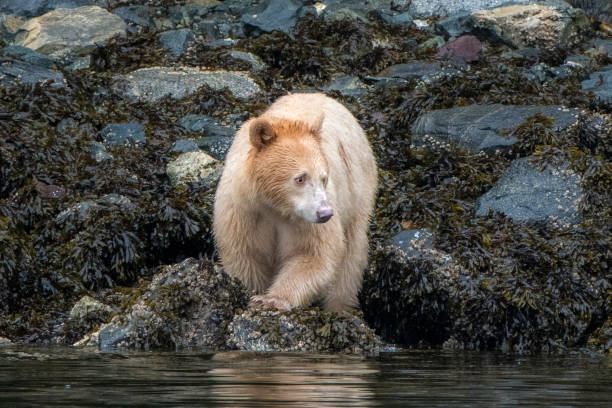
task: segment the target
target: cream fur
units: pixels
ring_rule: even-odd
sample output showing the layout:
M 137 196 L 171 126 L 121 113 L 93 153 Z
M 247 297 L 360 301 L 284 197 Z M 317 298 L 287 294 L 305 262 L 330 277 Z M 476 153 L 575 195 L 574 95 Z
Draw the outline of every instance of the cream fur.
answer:
M 368 240 L 367 233 L 377 188 L 377 168 L 371 148 L 359 124 L 344 106 L 323 94 L 293 94 L 279 98 L 260 118 L 270 123 L 279 136 L 264 149 L 270 149 L 263 154 L 250 142 L 249 129 L 254 120 L 246 122 L 239 130 L 228 153 L 223 173 L 217 189 L 214 216 L 214 232 L 222 263 L 226 272 L 238 278 L 258 295 L 253 297 L 252 304 L 270 306 L 287 309 L 298 306 L 305 306 L 318 299 L 322 300 L 325 309 L 331 311 L 345 310 L 358 305 L 357 294 L 361 286 L 363 271 L 367 265 Z M 316 177 L 327 175 L 326 197 L 334 213 L 329 221 L 321 224 L 308 222 L 294 213 L 285 196 L 292 187 L 293 178 L 289 176 L 293 160 L 307 166 Z M 287 185 L 280 182 L 264 186 L 268 172 L 276 177 L 287 169 Z M 293 122 L 304 125 L 313 131 L 309 134 L 302 126 L 288 126 Z M 311 133 L 321 137 L 310 137 Z

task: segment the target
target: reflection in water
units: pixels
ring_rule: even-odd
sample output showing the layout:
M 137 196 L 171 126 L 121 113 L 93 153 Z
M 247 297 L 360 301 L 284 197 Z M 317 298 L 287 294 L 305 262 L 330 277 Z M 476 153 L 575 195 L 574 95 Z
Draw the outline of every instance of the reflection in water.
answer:
M 213 369 L 210 373 L 215 380 L 213 387 L 214 398 L 232 405 L 243 403 L 250 406 L 266 407 L 275 405 L 284 406 L 317 407 L 356 406 L 370 406 L 374 398 L 373 392 L 369 388 L 368 378 L 376 377 L 377 372 L 369 361 L 361 358 L 337 358 L 331 357 L 306 359 L 299 355 L 278 354 L 244 361 L 244 354 L 235 354 L 219 354 L 215 360 L 224 362 L 223 366 Z M 350 364 L 345 363 L 350 359 Z
M 417 406 L 513 406 L 518 405 L 541 406 L 612 406 L 612 357 L 558 356 L 530 356 L 526 357 L 479 353 L 448 353 L 433 351 L 388 354 L 375 357 L 357 357 L 326 355 L 263 354 L 232 352 L 215 354 L 177 353 L 100 354 L 94 351 L 44 348 L 0 348 L 0 407 L 55 407 L 78 406 L 98 407 L 119 406 L 125 407 L 194 406 L 222 407 L 261 406 L 305 407 L 368 406 L 392 407 Z

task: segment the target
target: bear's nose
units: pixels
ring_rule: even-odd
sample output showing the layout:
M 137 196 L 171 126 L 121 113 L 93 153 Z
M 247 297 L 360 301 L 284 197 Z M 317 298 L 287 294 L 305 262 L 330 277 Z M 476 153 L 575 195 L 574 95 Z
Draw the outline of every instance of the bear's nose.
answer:
M 325 209 L 317 210 L 316 214 L 318 223 L 324 223 L 328 221 L 333 215 L 333 210 L 330 208 L 323 208 Z

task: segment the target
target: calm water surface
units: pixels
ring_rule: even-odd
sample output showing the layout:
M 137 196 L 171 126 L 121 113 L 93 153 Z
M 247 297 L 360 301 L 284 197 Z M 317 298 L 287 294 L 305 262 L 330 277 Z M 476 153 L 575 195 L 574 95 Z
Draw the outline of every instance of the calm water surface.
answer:
M 96 352 L 61 348 L 19 348 L 0 348 L 0 407 L 100 407 L 119 406 L 123 407 L 200 406 L 212 407 L 269 406 L 296 407 L 429 406 L 574 406 L 578 407 L 593 406 L 612 407 L 612 357 L 590 357 L 582 355 L 558 356 L 511 356 L 477 353 L 450 353 L 434 351 L 385 354 L 374 357 L 359 357 L 328 355 L 262 354 L 232 352 L 212 354 L 177 353 L 101 354 Z

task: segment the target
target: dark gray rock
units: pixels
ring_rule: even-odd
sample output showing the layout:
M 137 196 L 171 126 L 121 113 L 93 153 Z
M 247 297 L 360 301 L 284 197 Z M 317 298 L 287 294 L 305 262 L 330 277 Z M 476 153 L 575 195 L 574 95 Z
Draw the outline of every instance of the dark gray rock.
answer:
M 366 80 L 375 82 L 378 85 L 384 85 L 390 83 L 398 82 L 402 83 L 412 79 L 426 80 L 435 78 L 439 76 L 450 76 L 458 74 L 462 72 L 451 62 L 443 64 L 437 61 L 415 61 L 409 63 L 393 65 L 380 72 L 375 76 L 369 76 L 365 77 Z
M 321 13 L 326 20 L 336 21 L 337 20 L 352 20 L 356 19 L 367 22 L 369 16 L 373 14 L 379 14 L 380 10 L 385 9 L 389 9 L 391 3 L 387 0 L 369 0 L 365 1 L 361 0 L 329 0 L 321 2 L 325 7 L 321 7 L 317 13 L 317 14 Z
M 201 26 L 206 22 L 215 22 L 220 23 L 228 19 L 231 15 L 227 13 L 220 13 L 220 15 L 213 15 L 212 12 L 217 6 L 211 2 L 211 4 L 188 4 L 173 6 L 168 8 L 168 17 L 174 26 L 180 26 L 189 27 L 196 29 Z
M 398 12 L 405 12 L 409 10 L 412 1 L 410 0 L 392 0 L 391 3 L 391 9 Z
M 52 86 L 66 87 L 64 76 L 60 73 L 38 65 L 34 65 L 29 63 L 8 58 L 0 58 L 0 84 L 4 86 L 8 86 L 19 83 L 26 84 L 50 82 Z
M 24 22 L 23 20 L 9 14 L 4 14 L 0 13 L 0 41 L 4 41 L 5 44 L 9 44 L 13 42 L 16 34 L 21 26 Z
M 103 143 L 107 146 L 118 145 L 122 146 L 144 144 L 146 143 L 146 138 L 143 125 L 135 122 L 123 124 L 108 124 L 101 132 Z
M 117 80 L 113 85 L 115 91 L 137 99 L 153 102 L 167 95 L 177 98 L 181 98 L 205 85 L 219 90 L 227 87 L 234 96 L 241 99 L 248 99 L 261 92 L 258 86 L 246 73 L 219 70 L 209 71 L 191 67 L 152 67 L 137 70 L 125 75 L 117 75 Z
M 101 327 L 99 331 L 88 336 L 77 344 L 82 345 L 97 345 L 102 350 L 128 349 L 136 350 L 192 348 L 217 350 L 226 348 L 227 326 L 239 309 L 247 307 L 248 294 L 241 284 L 210 263 L 187 259 L 181 263 L 166 267 L 163 272 L 156 275 L 146 290 L 125 313 L 114 317 L 111 322 Z
M 434 237 L 428 230 L 403 230 L 392 238 L 394 244 L 408 254 L 416 254 L 416 251 L 424 249 L 433 249 Z
M 612 58 L 612 39 L 598 39 L 593 41 L 593 47 L 596 55 L 605 55 L 609 58 Z
M 290 28 L 294 26 L 297 21 L 299 11 L 302 5 L 301 1 L 293 0 L 267 0 L 262 3 L 262 10 L 251 13 L 242 15 L 242 20 L 245 30 L 249 34 L 254 34 L 271 32 L 277 30 L 288 32 Z
M 231 50 L 228 54 L 233 58 L 248 62 L 251 66 L 253 71 L 260 71 L 265 69 L 265 63 L 257 56 L 251 53 Z
M 409 26 L 414 25 L 413 19 L 409 12 L 404 12 L 400 13 L 395 11 L 385 9 L 377 10 L 378 18 L 386 24 L 395 25 L 400 25 Z
M 88 200 L 80 202 L 66 209 L 56 216 L 55 220 L 59 225 L 69 221 L 73 223 L 82 223 L 87 220 L 98 215 L 102 210 L 119 211 L 123 213 L 135 211 L 136 207 L 129 198 L 119 194 L 111 193 L 102 196 L 94 200 Z
M 123 19 L 126 23 L 149 28 L 155 27 L 155 23 L 152 17 L 151 13 L 152 9 L 147 6 L 143 5 L 136 5 L 132 6 L 119 7 L 113 10 L 113 13 L 117 15 Z
M 357 97 L 361 96 L 367 93 L 368 87 L 357 77 L 345 75 L 341 75 L 333 79 L 332 82 L 325 86 L 324 89 L 326 91 L 338 91 L 340 94 L 348 96 Z
M 11 57 L 25 62 L 29 64 L 38 66 L 43 67 L 49 69 L 55 68 L 56 60 L 52 58 L 45 55 L 39 53 L 29 48 L 20 46 L 8 46 L 2 49 L 2 51 L 4 54 Z
M 190 152 L 195 152 L 200 151 L 200 149 L 198 145 L 194 140 L 186 139 L 180 139 L 173 144 L 172 151 L 175 152 L 183 153 Z
M 509 148 L 518 140 L 514 137 L 500 137 L 500 130 L 512 130 L 526 121 L 530 117 L 539 113 L 554 120 L 553 129 L 559 131 L 567 128 L 575 122 L 580 111 L 576 109 L 568 109 L 561 106 L 518 106 L 494 104 L 492 105 L 474 105 L 463 107 L 430 111 L 417 118 L 412 128 L 412 143 L 417 147 L 433 150 L 446 149 L 451 142 L 465 149 L 475 152 L 481 151 L 492 152 L 496 150 Z
M 0 3 L 0 13 L 8 13 L 27 18 L 35 17 L 58 8 L 75 8 L 84 6 L 97 4 L 91 0 L 2 0 Z
M 581 83 L 582 91 L 593 91 L 596 98 L 600 101 L 608 104 L 612 103 L 612 65 L 608 65 L 601 70 L 590 74 L 589 78 Z
M 99 163 L 103 161 L 113 159 L 113 156 L 106 151 L 106 147 L 100 142 L 95 141 L 91 143 L 89 152 L 94 160 Z
M 195 140 L 196 145 L 201 149 L 216 159 L 223 162 L 233 140 L 235 129 L 224 126 L 213 118 L 202 115 L 188 115 L 180 119 L 179 123 L 186 129 L 192 132 L 202 133 L 206 136 Z
M 582 197 L 579 178 L 576 173 L 566 168 L 546 167 L 543 171 L 539 171 L 530 163 L 531 157 L 515 160 L 498 181 L 488 192 L 478 199 L 475 208 L 475 216 L 485 216 L 491 210 L 503 213 L 508 217 L 519 222 L 526 222 L 533 221 L 557 223 L 561 225 L 575 224 L 580 221 L 578 206 Z
M 161 43 L 163 48 L 170 51 L 173 56 L 177 57 L 185 53 L 190 44 L 195 38 L 193 31 L 189 29 L 181 29 L 179 30 L 174 30 L 166 32 L 159 34 L 159 39 Z
M 289 312 L 273 310 L 256 310 L 250 309 L 240 315 L 236 315 L 229 326 L 228 347 L 246 351 L 269 352 L 311 352 L 375 353 L 381 350 L 382 343 L 376 334 L 363 321 L 361 316 L 346 312 L 337 314 L 310 309 L 306 310 L 297 309 Z

